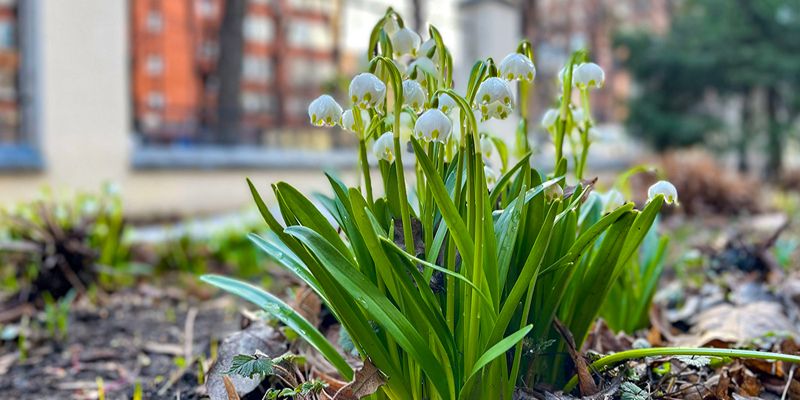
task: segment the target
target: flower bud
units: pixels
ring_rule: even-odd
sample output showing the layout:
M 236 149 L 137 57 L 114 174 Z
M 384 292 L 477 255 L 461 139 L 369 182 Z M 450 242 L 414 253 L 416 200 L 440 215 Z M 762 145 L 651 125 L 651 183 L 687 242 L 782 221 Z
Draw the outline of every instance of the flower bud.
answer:
M 490 77 L 481 83 L 477 91 L 476 102 L 477 100 L 477 107 L 480 111 L 484 121 L 492 118 L 505 119 L 513 110 L 513 106 L 514 96 L 507 81 L 496 77 Z
M 458 107 L 456 101 L 449 95 L 445 93 L 441 93 L 438 98 L 438 109 L 447 115 L 451 115 L 452 112 L 457 110 Z
M 605 78 L 605 74 L 602 68 L 598 65 L 594 63 L 583 63 L 576 67 L 573 73 L 573 84 L 581 90 L 591 87 L 601 88 L 604 84 Z
M 444 113 L 437 109 L 429 109 L 420 116 L 417 120 L 414 129 L 414 133 L 416 137 L 426 142 L 432 140 L 444 143 L 446 142 L 451 132 L 452 124 L 449 118 Z
M 546 111 L 542 117 L 541 123 L 544 128 L 548 129 L 553 126 L 554 126 L 560 114 L 559 110 L 550 108 Z
M 659 195 L 663 195 L 666 203 L 669 204 L 675 203 L 677 206 L 678 202 L 678 195 L 677 190 L 673 184 L 665 180 L 661 180 L 652 185 L 648 190 L 648 202 L 652 200 Z
M 402 82 L 404 100 L 404 104 L 409 106 L 416 112 L 420 112 L 424 107 L 427 101 L 427 96 L 423 88 L 418 81 L 411 80 L 406 80 Z
M 409 77 L 416 69 L 416 76 L 414 79 L 421 83 L 425 82 L 425 73 L 436 76 L 435 75 L 437 72 L 436 66 L 434 62 L 430 59 L 426 57 L 419 57 L 410 64 L 407 70 Z
M 343 112 L 341 119 L 341 125 L 344 129 L 352 132 L 356 132 L 355 121 L 352 109 L 348 109 Z M 360 110 L 361 117 L 362 129 L 366 129 L 369 125 L 371 121 L 369 113 L 365 110 Z
M 308 111 L 310 119 L 312 125 L 319 126 L 326 126 L 330 127 L 335 126 L 342 116 L 342 107 L 329 95 L 325 94 L 320 96 L 309 104 Z
M 355 76 L 352 80 L 349 87 L 349 94 L 352 101 L 355 105 L 363 109 L 372 108 L 383 102 L 386 94 L 386 85 L 376 75 L 369 73 L 362 73 Z
M 530 58 L 525 55 L 515 52 L 508 55 L 500 62 L 499 66 L 500 76 L 510 81 L 513 80 L 518 80 L 531 82 L 535 79 L 536 70 L 534 65 Z
M 393 132 L 386 132 L 379 137 L 373 144 L 373 154 L 377 159 L 392 162 L 394 161 L 394 156 L 393 152 L 394 148 L 393 143 Z
M 416 56 L 421 40 L 420 36 L 412 30 L 408 28 L 402 28 L 391 35 L 391 41 L 393 50 L 396 55 L 402 55 L 409 54 L 413 56 Z

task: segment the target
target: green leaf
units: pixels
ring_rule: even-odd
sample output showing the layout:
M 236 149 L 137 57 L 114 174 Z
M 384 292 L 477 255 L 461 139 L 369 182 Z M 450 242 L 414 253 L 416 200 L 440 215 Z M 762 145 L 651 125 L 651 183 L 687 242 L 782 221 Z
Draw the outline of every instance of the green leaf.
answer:
M 273 295 L 248 283 L 217 275 L 203 275 L 200 279 L 219 288 L 253 303 L 272 315 L 294 331 L 322 354 L 337 370 L 345 379 L 350 380 L 353 376 L 353 370 L 344 359 L 318 330 L 303 317 L 282 301 Z
M 492 361 L 503 355 L 516 344 L 524 338 L 532 329 L 532 325 L 528 325 L 496 343 L 484 352 L 475 363 L 467 380 L 460 393 L 460 397 L 466 397 L 475 381 L 475 379 L 480 370 Z
M 306 227 L 298 226 L 292 226 L 285 229 L 287 233 L 297 238 L 311 248 L 320 260 L 327 268 L 338 282 L 342 284 L 366 312 L 375 319 L 420 366 L 430 379 L 436 389 L 443 398 L 453 398 L 454 385 L 451 366 L 436 357 L 429 347 L 429 342 L 421 337 L 414 326 L 378 288 L 361 274 L 353 273 L 356 268 L 329 243 L 317 233 Z
M 274 370 L 274 364 L 272 359 L 262 353 L 257 353 L 253 355 L 240 354 L 233 357 L 230 368 L 225 374 L 232 375 L 236 375 L 250 378 L 259 377 L 262 379 L 267 376 L 273 374 Z

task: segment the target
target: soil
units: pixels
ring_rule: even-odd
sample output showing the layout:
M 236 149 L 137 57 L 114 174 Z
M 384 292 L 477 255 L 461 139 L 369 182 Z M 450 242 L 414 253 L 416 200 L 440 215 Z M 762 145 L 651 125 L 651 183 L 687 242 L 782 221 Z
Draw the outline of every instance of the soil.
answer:
M 27 358 L 21 361 L 16 339 L 0 343 L 0 399 L 98 399 L 98 378 L 102 378 L 106 399 L 131 399 L 137 382 L 141 385 L 144 399 L 170 398 L 189 399 L 201 398 L 203 387 L 197 379 L 200 364 L 207 368 L 211 347 L 231 333 L 239 330 L 238 315 L 234 301 L 227 297 L 206 301 L 195 299 L 176 289 L 161 289 L 146 285 L 139 286 L 109 295 L 100 307 L 81 300 L 74 304 L 70 312 L 68 335 L 62 340 L 56 340 L 32 318 L 31 329 L 27 339 Z M 191 335 L 191 346 L 186 346 L 186 337 Z M 191 360 L 196 362 L 187 362 L 187 350 Z

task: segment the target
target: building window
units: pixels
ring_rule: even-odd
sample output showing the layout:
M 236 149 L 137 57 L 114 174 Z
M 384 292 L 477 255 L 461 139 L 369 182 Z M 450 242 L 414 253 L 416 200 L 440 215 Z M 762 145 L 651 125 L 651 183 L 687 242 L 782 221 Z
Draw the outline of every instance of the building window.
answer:
M 335 84 L 334 48 L 331 39 L 331 12 L 325 1 L 301 2 L 296 10 L 293 2 L 256 0 L 131 0 L 132 36 L 131 40 L 133 125 L 139 147 L 149 149 L 179 146 L 183 148 L 240 145 L 250 148 L 291 147 L 302 149 L 319 137 L 321 145 L 312 147 L 329 149 L 352 145 L 351 135 L 336 129 L 322 131 L 309 126 L 306 106 L 315 97 Z
M 33 68 L 37 61 L 32 58 L 35 52 L 30 51 L 35 40 L 34 33 L 33 9 L 39 2 L 10 0 L 2 0 L 0 4 L 0 169 L 38 169 L 41 165 L 37 142 L 35 120 L 35 96 L 32 96 L 35 75 Z

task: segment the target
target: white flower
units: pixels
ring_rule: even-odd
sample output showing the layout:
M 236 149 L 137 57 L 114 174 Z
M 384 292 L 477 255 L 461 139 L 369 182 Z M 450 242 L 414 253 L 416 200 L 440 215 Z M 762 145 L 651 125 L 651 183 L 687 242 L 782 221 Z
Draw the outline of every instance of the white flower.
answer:
M 603 87 L 605 79 L 605 74 L 602 68 L 598 65 L 594 63 L 583 63 L 576 67 L 573 73 L 573 84 L 580 89 L 586 89 L 592 86 L 598 88 Z
M 363 109 L 374 107 L 383 102 L 386 94 L 386 85 L 376 75 L 369 73 L 362 73 L 355 76 L 352 80 L 349 87 L 349 94 L 352 101 L 355 105 Z
M 550 108 L 546 111 L 542 117 L 541 123 L 544 128 L 548 129 L 553 126 L 554 126 L 560 114 L 559 110 Z
M 352 132 L 356 132 L 355 119 L 353 114 L 352 109 L 346 109 L 342 115 L 341 120 L 341 125 L 344 129 Z M 365 110 L 360 110 L 362 129 L 366 129 L 369 125 L 371 121 L 369 113 Z
M 492 152 L 494 148 L 494 145 L 491 139 L 488 135 L 481 135 L 480 141 L 479 141 L 481 153 L 485 156 L 487 157 L 491 157 Z
M 558 75 L 558 79 L 559 83 L 563 82 L 565 78 L 565 74 L 567 73 L 567 67 L 566 65 L 560 69 Z M 575 67 L 574 65 L 572 69 L 573 73 L 573 77 L 574 75 Z
M 611 189 L 600 196 L 603 206 L 604 211 L 612 211 L 621 206 L 625 204 L 625 200 L 623 194 L 619 190 L 615 189 Z
M 408 66 L 407 72 L 409 76 L 417 69 L 415 80 L 420 81 L 425 81 L 425 73 L 430 74 L 435 76 L 437 72 L 436 66 L 434 62 L 430 59 L 426 57 L 419 57 Z
M 500 76 L 510 81 L 513 80 L 523 80 L 531 83 L 535 78 L 536 70 L 532 61 L 525 55 L 518 53 L 510 53 L 500 62 L 499 66 Z
M 400 28 L 398 23 L 394 18 L 390 17 L 389 17 L 384 20 L 383 30 L 390 36 L 397 32 Z
M 414 133 L 416 137 L 424 141 L 430 141 L 432 140 L 444 143 L 446 142 L 451 132 L 452 124 L 450 120 L 444 113 L 437 109 L 429 109 L 417 119 L 414 129 Z
M 663 195 L 666 203 L 669 204 L 675 203 L 677 206 L 678 202 L 678 195 L 677 190 L 673 184 L 667 181 L 661 180 L 652 185 L 648 190 L 648 201 L 652 200 L 659 195 Z
M 545 197 L 548 201 L 552 201 L 563 197 L 563 188 L 559 184 L 555 183 L 548 186 L 545 190 Z
M 427 57 L 433 59 L 438 59 L 437 54 L 438 56 L 438 49 L 434 50 L 433 54 L 429 54 L 431 50 L 435 48 L 436 44 L 435 39 L 431 38 L 421 44 L 418 54 L 424 57 Z
M 453 111 L 457 110 L 457 104 L 455 100 L 449 95 L 445 93 L 439 94 L 438 103 L 438 109 L 444 113 L 450 115 Z
M 421 112 L 427 101 L 427 96 L 423 88 L 418 81 L 410 80 L 406 80 L 402 82 L 404 100 L 404 104 L 409 106 L 416 112 Z
M 407 72 L 408 68 L 406 65 L 399 61 L 395 59 L 392 59 L 392 61 L 395 65 L 397 67 L 398 71 L 401 75 L 401 76 L 405 76 Z M 382 68 L 382 63 L 381 66 Z
M 484 166 L 484 173 L 487 185 L 487 187 L 492 188 L 497 182 L 499 178 L 499 173 L 488 166 Z
M 394 161 L 393 146 L 393 132 L 386 132 L 379 137 L 373 144 L 373 154 L 377 159 L 392 162 Z
M 311 123 L 316 126 L 326 126 L 330 127 L 336 125 L 339 121 L 342 115 L 342 107 L 336 102 L 334 98 L 326 94 L 320 96 L 309 104 L 308 112 Z
M 420 36 L 412 30 L 408 28 L 402 28 L 391 35 L 391 41 L 393 50 L 396 55 L 402 55 L 409 54 L 413 56 L 416 56 L 421 40 Z
M 513 106 L 514 96 L 509 86 L 507 81 L 496 77 L 490 77 L 481 83 L 477 91 L 477 107 L 480 111 L 482 116 L 482 120 L 487 120 L 491 118 L 505 119 L 513 111 Z

